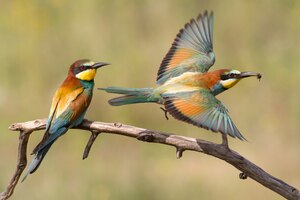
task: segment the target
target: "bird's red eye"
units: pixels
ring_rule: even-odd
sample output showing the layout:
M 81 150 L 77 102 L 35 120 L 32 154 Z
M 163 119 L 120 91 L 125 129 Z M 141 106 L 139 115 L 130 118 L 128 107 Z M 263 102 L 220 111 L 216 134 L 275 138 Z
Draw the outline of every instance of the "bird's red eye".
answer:
M 81 71 L 85 70 L 85 66 L 83 65 L 81 65 L 80 68 L 80 70 L 83 70 Z

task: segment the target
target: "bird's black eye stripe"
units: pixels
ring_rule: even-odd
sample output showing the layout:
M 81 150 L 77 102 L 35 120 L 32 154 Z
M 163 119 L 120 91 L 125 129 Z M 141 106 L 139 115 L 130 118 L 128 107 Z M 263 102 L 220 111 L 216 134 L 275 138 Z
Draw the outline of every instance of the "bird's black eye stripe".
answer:
M 236 74 L 230 73 L 228 74 L 229 78 L 235 78 L 236 76 Z
M 236 78 L 237 76 L 237 74 L 231 73 L 227 74 L 222 74 L 221 76 L 221 80 L 226 80 L 232 78 Z
M 221 80 L 227 80 L 228 79 L 228 75 L 226 74 L 222 74 L 221 76 Z
M 73 71 L 74 74 L 77 74 L 88 69 L 91 69 L 93 67 L 89 66 L 81 65 L 79 66 L 74 68 Z
M 93 66 L 88 66 L 82 65 L 79 67 L 81 71 L 88 70 L 86 69 L 91 69 L 92 67 Z

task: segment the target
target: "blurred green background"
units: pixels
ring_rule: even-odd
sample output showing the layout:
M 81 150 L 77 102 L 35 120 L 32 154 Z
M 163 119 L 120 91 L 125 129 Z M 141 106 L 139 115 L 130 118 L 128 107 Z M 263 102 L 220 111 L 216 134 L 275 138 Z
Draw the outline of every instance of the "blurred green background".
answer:
M 270 173 L 296 187 L 300 187 L 299 127 L 300 111 L 299 101 L 300 97 L 298 86 L 300 74 L 299 40 L 300 28 L 300 1 L 258 0 L 251 1 L 149 0 L 142 1 L 138 0 L 119 1 L 115 0 L 99 0 L 79 1 L 63 0 L 27 1 L 18 0 L 14 1 L 0 1 L 0 58 L 1 64 L 0 83 L 0 191 L 4 190 L 14 171 L 17 157 L 18 134 L 8 130 L 8 126 L 13 123 L 48 117 L 52 95 L 66 76 L 69 65 L 78 58 L 89 58 L 95 61 L 105 61 L 114 64 L 100 69 L 96 78 L 96 87 L 114 86 L 135 87 L 154 86 L 159 64 L 171 45 L 175 36 L 185 23 L 206 9 L 213 10 L 215 15 L 214 30 L 214 49 L 216 56 L 216 62 L 213 69 L 228 68 L 257 71 L 263 74 L 262 80 L 248 79 L 218 97 L 227 106 L 234 121 L 249 142 L 230 139 L 231 147 Z M 54 144 L 38 171 L 17 187 L 12 199 L 100 199 L 104 200 L 127 199 L 171 199 L 281 199 L 281 197 L 250 179 L 243 181 L 238 178 L 239 171 L 221 160 L 199 153 L 185 152 L 182 159 L 176 160 L 175 149 L 163 145 L 142 143 L 126 137 L 104 134 L 98 138 L 87 160 L 82 161 L 81 156 L 90 134 L 83 131 L 71 130 Z M 109 122 L 120 122 L 137 126 L 220 142 L 221 136 L 173 119 L 167 120 L 157 104 L 145 104 L 120 107 L 110 107 L 106 101 L 113 96 L 96 90 L 87 115 L 88 119 Z M 43 136 L 43 131 L 33 133 L 28 146 L 30 152 Z

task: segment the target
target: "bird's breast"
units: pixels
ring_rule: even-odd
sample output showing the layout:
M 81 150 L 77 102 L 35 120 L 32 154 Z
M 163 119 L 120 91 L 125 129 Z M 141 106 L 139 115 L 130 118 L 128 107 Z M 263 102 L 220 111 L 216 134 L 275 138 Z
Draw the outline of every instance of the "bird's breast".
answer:
M 161 92 L 164 92 L 173 93 L 187 91 L 185 92 L 197 90 L 202 89 L 200 88 L 206 89 L 208 88 L 208 84 L 202 79 L 198 77 L 200 77 L 204 75 L 198 72 L 187 72 L 177 77 L 175 77 L 169 80 L 162 85 L 158 87 Z

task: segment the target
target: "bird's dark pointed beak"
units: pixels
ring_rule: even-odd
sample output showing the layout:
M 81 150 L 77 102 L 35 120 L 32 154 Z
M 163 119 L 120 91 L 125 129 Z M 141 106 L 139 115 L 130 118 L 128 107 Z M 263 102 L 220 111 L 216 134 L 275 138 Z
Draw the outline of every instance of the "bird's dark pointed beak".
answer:
M 262 75 L 260 73 L 254 72 L 241 72 L 238 77 L 240 79 L 248 77 L 255 76 L 259 79 L 261 79 Z
M 93 69 L 97 69 L 104 66 L 109 65 L 110 65 L 110 63 L 100 62 L 96 63 L 92 66 Z

